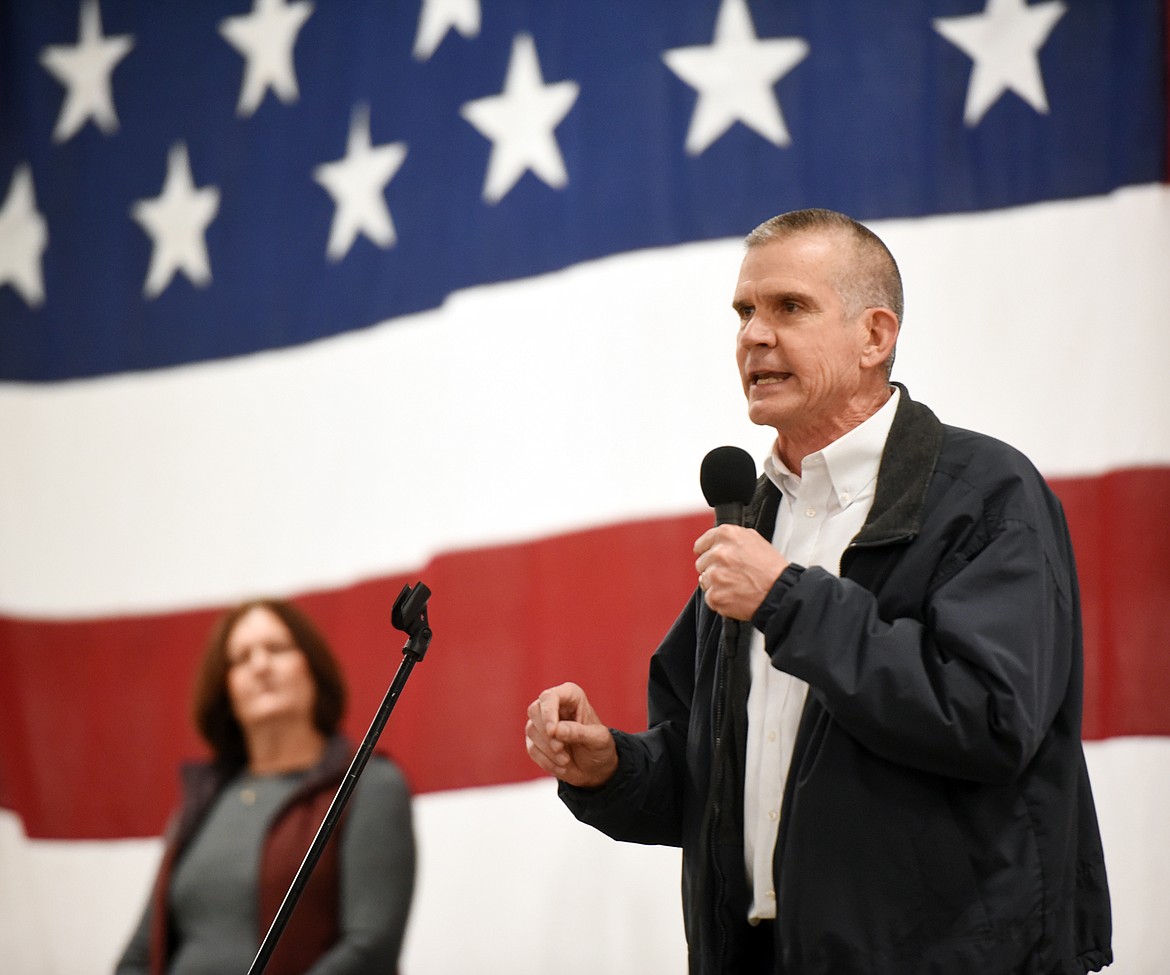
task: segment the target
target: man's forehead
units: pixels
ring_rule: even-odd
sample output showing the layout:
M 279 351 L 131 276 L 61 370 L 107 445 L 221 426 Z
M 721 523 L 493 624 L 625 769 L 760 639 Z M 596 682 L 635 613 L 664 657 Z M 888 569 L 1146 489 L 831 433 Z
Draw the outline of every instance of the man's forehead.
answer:
M 750 247 L 742 260 L 736 287 L 737 296 L 741 289 L 765 288 L 772 290 L 798 286 L 801 281 L 806 288 L 813 278 L 822 278 L 831 272 L 837 261 L 840 253 L 829 234 L 822 231 L 803 231 Z

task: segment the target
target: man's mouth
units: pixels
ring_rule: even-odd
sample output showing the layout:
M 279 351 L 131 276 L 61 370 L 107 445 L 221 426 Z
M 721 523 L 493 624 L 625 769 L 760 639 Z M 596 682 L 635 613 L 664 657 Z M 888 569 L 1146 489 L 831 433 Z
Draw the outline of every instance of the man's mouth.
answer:
M 791 374 L 785 373 L 780 373 L 769 372 L 765 373 L 753 373 L 751 376 L 751 386 L 762 386 L 782 383 L 789 378 Z

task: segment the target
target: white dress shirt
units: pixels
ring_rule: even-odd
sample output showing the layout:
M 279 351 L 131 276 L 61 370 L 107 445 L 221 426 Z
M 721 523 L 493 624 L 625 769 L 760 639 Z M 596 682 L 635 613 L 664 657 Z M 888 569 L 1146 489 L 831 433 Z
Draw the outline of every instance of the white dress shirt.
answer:
M 818 566 L 838 576 L 842 553 L 864 524 L 872 506 L 880 460 L 900 395 L 896 387 L 890 399 L 872 416 L 828 446 L 802 459 L 800 476 L 793 474 L 780 459 L 775 446 L 763 470 L 782 493 L 772 542 L 788 561 L 805 567 Z M 753 923 L 776 916 L 776 896 L 773 887 L 773 860 L 784 791 L 808 684 L 773 667 L 761 632 L 754 630 L 751 643 L 744 804 L 744 833 L 747 876 L 752 895 L 748 918 Z

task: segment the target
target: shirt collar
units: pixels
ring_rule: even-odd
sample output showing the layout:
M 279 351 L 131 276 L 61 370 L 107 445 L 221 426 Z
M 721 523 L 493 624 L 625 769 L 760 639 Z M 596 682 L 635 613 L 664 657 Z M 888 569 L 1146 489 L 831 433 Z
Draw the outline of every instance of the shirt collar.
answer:
M 825 447 L 802 460 L 802 466 L 807 467 L 810 461 L 823 463 L 838 504 L 843 508 L 871 488 L 877 477 L 882 455 L 900 398 L 900 390 L 895 385 L 887 402 L 867 419 Z M 782 460 L 774 443 L 771 453 L 764 461 L 764 471 L 771 481 L 788 497 L 795 497 L 800 491 L 801 477 L 793 473 Z

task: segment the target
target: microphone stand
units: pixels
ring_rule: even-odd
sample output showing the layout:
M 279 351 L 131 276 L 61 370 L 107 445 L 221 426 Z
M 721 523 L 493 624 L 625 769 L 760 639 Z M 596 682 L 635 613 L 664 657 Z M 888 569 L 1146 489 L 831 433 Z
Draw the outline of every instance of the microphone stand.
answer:
M 432 593 L 420 580 L 414 587 L 404 586 L 392 608 L 392 622 L 395 628 L 408 633 L 408 639 L 403 649 L 403 658 L 392 682 L 378 710 L 272 923 L 248 971 L 248 975 L 260 975 L 264 970 L 307 882 L 337 823 L 415 664 L 423 659 L 433 635 L 428 623 L 426 604 Z

